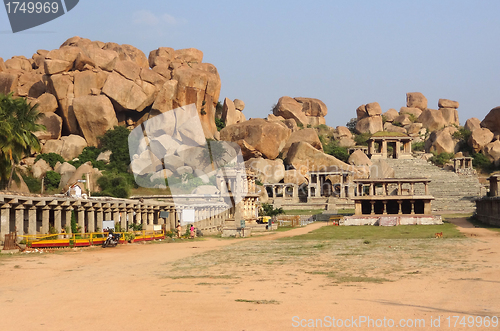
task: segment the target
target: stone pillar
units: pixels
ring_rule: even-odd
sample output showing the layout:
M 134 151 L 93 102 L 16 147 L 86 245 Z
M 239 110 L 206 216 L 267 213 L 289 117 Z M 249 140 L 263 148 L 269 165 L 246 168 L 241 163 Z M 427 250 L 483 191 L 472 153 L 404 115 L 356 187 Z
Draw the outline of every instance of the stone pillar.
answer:
M 102 207 L 98 207 L 96 210 L 96 218 L 98 231 L 102 232 L 103 230 L 103 209 Z
M 369 194 L 370 195 L 375 195 L 375 187 L 374 183 L 370 183 Z
M 399 209 L 398 210 L 398 214 L 402 214 L 402 202 L 404 201 L 400 200 L 397 200 Z
M 135 216 L 135 220 L 137 224 L 142 224 L 142 212 L 140 208 L 139 206 L 139 208 L 135 210 L 136 214 Z M 145 227 L 142 228 L 145 230 Z
M 383 201 L 383 214 L 386 215 L 387 213 L 387 201 Z
M 394 152 L 396 159 L 398 159 L 400 155 L 401 143 L 400 141 L 396 141 L 395 146 L 395 154 Z M 403 152 L 406 153 L 406 146 L 403 142 Z
M 134 222 L 134 216 L 133 212 L 134 213 L 133 209 L 128 209 L 127 212 L 127 217 L 128 225 L 130 225 L 134 223 L 133 220 Z
M 375 213 L 374 204 L 375 206 L 375 201 L 370 201 L 371 205 L 371 215 L 374 215 Z
M 119 221 L 122 231 L 126 231 L 126 223 L 127 214 L 126 209 L 121 209 L 120 207 L 119 212 L 119 218 L 114 221 Z
M 382 158 L 387 158 L 387 142 L 386 140 L 382 140 L 381 145 L 382 143 L 382 151 L 381 149 L 382 154 Z
M 398 182 L 398 195 L 402 195 L 402 183 L 400 182 Z
M 360 201 L 356 201 L 355 204 L 355 215 L 362 215 L 362 202 Z
M 78 217 L 77 215 L 78 223 L 78 224 L 81 228 L 80 232 L 83 234 L 86 231 L 85 226 L 85 209 L 81 206 L 79 207 L 78 207 L 77 211 Z
M 113 209 L 112 212 L 106 213 L 106 220 L 114 220 L 115 223 L 119 222 L 121 226 L 121 214 L 119 209 L 117 208 L 115 209 Z M 112 213 L 112 217 L 111 215 Z
M 3 241 L 5 240 L 5 235 L 9 233 L 10 229 L 10 215 L 11 205 L 7 204 L 5 204 L 0 207 L 0 240 Z
M 169 217 L 170 229 L 173 231 L 175 229 L 176 225 L 175 212 L 175 208 L 169 208 Z
M 424 183 L 425 189 L 425 195 L 429 195 L 429 191 L 428 184 L 427 182 Z
M 341 174 L 340 177 L 340 198 L 344 198 L 346 197 L 345 193 L 344 182 L 344 174 Z
M 70 234 L 72 233 L 71 222 L 72 213 L 73 209 L 69 206 L 65 208 L 65 219 L 67 230 L 68 230 L 67 233 Z M 47 211 L 47 225 L 48 223 L 48 213 Z
M 23 235 L 24 235 L 24 213 L 25 207 L 22 205 L 17 205 L 15 208 L 15 220 L 16 232 L 18 236 Z
M 414 195 L 414 183 L 412 183 L 414 182 L 410 183 L 410 195 Z
M 54 227 L 57 233 L 61 233 L 62 227 L 62 207 L 58 205 L 54 209 Z
M 44 206 L 42 210 L 42 224 L 41 231 L 39 231 L 43 234 L 48 234 L 49 230 L 49 218 L 50 206 Z
M 413 200 L 409 201 L 411 202 L 411 214 L 415 214 L 415 209 L 414 211 L 415 207 L 414 209 L 415 205 L 414 207 L 415 201 Z
M 405 148 L 406 153 L 411 154 L 412 154 L 412 148 L 411 141 L 409 141 L 405 144 L 407 144 L 407 148 Z
M 88 228 L 88 232 L 93 233 L 91 232 L 95 232 L 95 209 L 92 207 L 91 207 L 86 210 L 87 212 Z
M 147 225 L 152 225 L 154 222 L 154 210 L 151 206 L 148 210 L 147 221 Z
M 424 214 L 427 215 L 431 215 L 432 213 L 431 204 L 431 200 L 425 200 L 424 203 Z M 494 213 L 494 215 L 498 215 L 498 213 Z
M 30 206 L 28 212 L 28 234 L 31 235 L 36 235 L 37 231 L 36 227 L 37 223 L 36 214 L 36 206 Z

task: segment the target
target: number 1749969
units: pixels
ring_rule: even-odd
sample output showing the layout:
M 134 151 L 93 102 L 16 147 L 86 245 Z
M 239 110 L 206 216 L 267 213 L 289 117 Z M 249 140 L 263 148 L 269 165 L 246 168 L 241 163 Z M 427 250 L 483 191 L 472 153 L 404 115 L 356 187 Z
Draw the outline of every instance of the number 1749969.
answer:
M 6 8 L 8 14 L 14 13 L 32 14 L 34 13 L 39 14 L 44 13 L 46 14 L 51 13 L 55 13 L 59 12 L 59 2 L 32 2 L 20 1 L 18 2 L 9 2 L 5 3 Z

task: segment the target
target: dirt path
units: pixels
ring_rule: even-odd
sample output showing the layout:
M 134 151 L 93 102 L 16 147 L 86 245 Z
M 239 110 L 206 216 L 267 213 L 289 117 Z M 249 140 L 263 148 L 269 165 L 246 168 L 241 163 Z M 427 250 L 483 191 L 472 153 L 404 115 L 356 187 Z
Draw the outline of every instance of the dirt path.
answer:
M 465 218 L 453 218 L 448 220 L 449 222 L 456 225 L 461 232 L 470 237 L 491 238 L 495 238 L 500 239 L 500 232 L 491 231 L 486 228 L 477 228 Z
M 277 265 L 270 274 L 264 266 L 248 264 L 248 273 L 244 272 L 236 278 L 200 278 L 184 277 L 173 278 L 168 274 L 167 264 L 234 244 L 234 249 L 241 249 L 239 242 L 268 240 L 305 233 L 323 225 L 315 222 L 307 227 L 250 239 L 193 241 L 171 244 L 126 245 L 111 249 L 96 248 L 86 251 L 78 251 L 59 254 L 30 255 L 0 259 L 0 318 L 2 330 L 87 330 L 91 329 L 112 330 L 294 330 L 296 326 L 310 323 L 309 319 L 331 321 L 327 316 L 344 319 L 356 319 L 359 325 L 361 316 L 377 319 L 424 319 L 426 324 L 425 330 L 430 328 L 430 320 L 441 316 L 441 329 L 459 330 L 481 329 L 477 328 L 446 327 L 445 318 L 455 315 L 500 315 L 500 300 L 498 293 L 500 266 L 500 244 L 496 235 L 487 235 L 477 238 L 465 239 L 466 258 L 452 263 L 464 265 L 463 271 L 448 271 L 437 266 L 439 273 L 434 274 L 412 275 L 394 282 L 335 284 L 324 275 L 314 274 L 314 269 L 298 272 L 293 264 Z M 245 266 L 246 260 L 232 262 Z M 463 228 L 473 230 L 490 230 Z

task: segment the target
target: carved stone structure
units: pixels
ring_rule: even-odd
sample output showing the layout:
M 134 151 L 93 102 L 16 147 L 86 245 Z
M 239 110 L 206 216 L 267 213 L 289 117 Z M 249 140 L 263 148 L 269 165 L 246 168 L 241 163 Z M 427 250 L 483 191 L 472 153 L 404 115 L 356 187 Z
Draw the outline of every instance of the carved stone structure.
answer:
M 280 205 L 285 202 L 299 203 L 299 187 L 297 184 L 289 183 L 278 183 L 276 184 L 264 184 L 264 188 L 266 189 L 269 199 L 272 199 L 274 205 Z
M 389 158 L 400 159 L 412 159 L 412 154 L 411 143 L 414 138 L 407 136 L 373 136 L 368 139 L 368 156 L 372 159 L 385 159 Z M 388 146 L 392 146 L 392 153 L 388 156 Z
M 0 240 L 3 241 L 6 234 L 16 232 L 20 241 L 22 235 L 48 234 L 51 227 L 59 234 L 64 229 L 71 229 L 71 218 L 73 214 L 82 233 L 102 231 L 102 220 L 113 220 L 125 230 L 130 223 L 142 224 L 145 230 L 153 229 L 154 225 L 163 225 L 166 230 L 173 230 L 180 219 L 180 214 L 185 206 L 174 204 L 172 199 L 166 201 L 150 200 L 142 202 L 138 200 L 110 198 L 106 197 L 83 199 L 75 199 L 67 197 L 42 197 L 0 194 Z M 225 203 L 204 202 L 188 208 L 194 208 L 196 213 L 195 226 L 204 232 L 216 232 L 224 223 L 225 219 L 230 216 L 230 211 Z M 167 218 L 160 218 L 161 211 L 169 212 Z
M 428 185 L 431 179 L 423 178 L 413 178 L 401 179 L 387 178 L 385 179 L 358 179 L 354 181 L 357 189 L 356 196 L 353 198 L 355 202 L 355 215 L 350 217 L 346 217 L 343 224 L 346 225 L 389 225 L 412 224 L 438 224 L 442 223 L 441 218 L 432 215 L 431 208 L 431 203 L 434 197 L 430 195 Z M 420 190 L 424 194 L 416 194 L 416 189 L 415 185 L 420 185 L 424 186 Z
M 355 147 L 348 148 L 348 153 L 351 155 L 353 153 L 357 150 L 361 150 L 363 153 L 368 154 L 368 147 L 366 146 L 353 146 Z
M 482 222 L 488 224 L 496 226 L 500 226 L 500 195 L 498 183 L 500 178 L 500 174 L 495 174 L 488 178 L 490 184 L 490 188 L 488 196 L 476 200 L 476 218 Z
M 473 167 L 472 163 L 473 159 L 472 157 L 457 157 L 453 159 L 454 165 L 454 171 L 459 174 L 468 175 L 476 175 L 476 171 Z
M 309 179 L 308 192 L 308 202 L 313 202 L 319 198 L 331 197 L 348 198 L 354 197 L 354 186 L 353 181 L 354 171 L 347 171 L 341 170 L 339 171 L 308 172 Z

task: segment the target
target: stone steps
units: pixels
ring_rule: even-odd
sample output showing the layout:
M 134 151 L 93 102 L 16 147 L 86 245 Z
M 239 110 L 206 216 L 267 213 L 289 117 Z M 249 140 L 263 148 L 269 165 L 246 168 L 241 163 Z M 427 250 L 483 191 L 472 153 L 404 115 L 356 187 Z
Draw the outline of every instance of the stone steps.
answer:
M 476 175 L 459 175 L 454 172 L 442 169 L 422 159 L 386 159 L 387 163 L 394 169 L 396 178 L 409 178 L 426 177 L 431 179 L 429 186 L 430 194 L 436 197 L 432 204 L 433 211 L 460 211 L 469 212 L 475 210 L 475 203 L 471 200 L 480 196 L 480 184 Z M 423 188 L 416 186 L 416 190 L 415 194 L 423 194 Z

